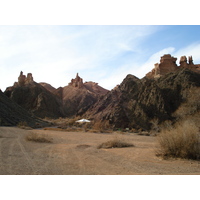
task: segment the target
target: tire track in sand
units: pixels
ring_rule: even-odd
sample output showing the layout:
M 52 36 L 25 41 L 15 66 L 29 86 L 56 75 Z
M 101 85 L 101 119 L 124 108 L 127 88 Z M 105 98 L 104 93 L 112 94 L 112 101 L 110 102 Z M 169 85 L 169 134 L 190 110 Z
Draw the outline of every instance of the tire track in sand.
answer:
M 78 162 L 79 172 L 78 170 L 78 175 L 84 175 L 85 173 L 85 165 L 83 161 L 83 155 L 80 155 L 76 148 L 71 149 L 73 148 L 70 149 L 71 154 L 75 157 Z
M 2 153 L 3 149 L 2 146 L 3 148 L 3 143 L 5 139 L 6 138 L 0 138 L 0 170 L 1 172 L 6 170 L 4 170 L 5 168 L 5 166 L 3 164 L 3 157 Z
M 25 149 L 20 140 L 20 137 L 18 137 L 17 140 L 18 145 L 19 145 L 21 150 L 27 161 L 29 165 L 32 170 L 32 173 L 30 174 L 37 174 L 36 166 L 35 165 L 29 156 Z

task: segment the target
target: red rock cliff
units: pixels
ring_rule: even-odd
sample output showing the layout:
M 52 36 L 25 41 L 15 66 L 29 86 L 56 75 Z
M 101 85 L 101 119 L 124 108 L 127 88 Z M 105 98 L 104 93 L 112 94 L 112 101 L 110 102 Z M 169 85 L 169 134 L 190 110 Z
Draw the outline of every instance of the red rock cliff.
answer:
M 179 69 L 180 68 L 187 68 L 195 72 L 200 73 L 200 65 L 195 65 L 193 62 L 192 56 L 189 56 L 188 59 L 188 63 L 187 61 L 187 57 L 185 56 L 181 56 L 179 63 L 180 64 L 179 67 L 176 63 L 177 58 L 173 57 L 169 54 L 165 54 L 165 55 L 161 57 L 160 62 L 161 63 L 156 63 L 152 71 L 146 74 L 146 77 L 149 78 L 158 78 L 161 76 L 166 74 L 170 72 L 173 72 Z

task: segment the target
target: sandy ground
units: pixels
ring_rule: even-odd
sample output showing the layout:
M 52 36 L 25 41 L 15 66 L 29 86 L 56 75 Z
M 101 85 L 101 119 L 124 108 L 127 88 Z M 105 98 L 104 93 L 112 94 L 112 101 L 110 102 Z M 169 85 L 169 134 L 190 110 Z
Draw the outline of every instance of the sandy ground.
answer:
M 198 161 L 176 159 L 164 160 L 155 155 L 156 144 L 156 137 L 148 136 L 141 136 L 131 133 L 127 133 L 123 135 L 116 133 L 99 133 L 77 132 L 66 132 L 46 130 L 26 130 L 13 127 L 0 127 L 0 174 L 3 175 L 119 175 L 140 175 L 183 174 L 200 174 L 200 162 Z M 116 138 L 116 137 L 134 144 L 135 147 L 106 149 L 97 149 L 97 146 L 103 142 Z M 48 134 L 53 139 L 53 143 L 38 143 L 27 141 L 25 140 L 25 136 L 31 132 L 42 133 Z

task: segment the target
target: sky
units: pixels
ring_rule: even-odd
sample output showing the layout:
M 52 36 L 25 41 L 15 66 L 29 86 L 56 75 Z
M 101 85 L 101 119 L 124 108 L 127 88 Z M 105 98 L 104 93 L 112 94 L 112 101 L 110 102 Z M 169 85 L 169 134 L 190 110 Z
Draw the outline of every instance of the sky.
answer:
M 177 65 L 181 56 L 193 56 L 194 64 L 200 64 L 200 25 L 104 25 L 6 25 L 0 25 L 0 88 L 4 91 L 8 86 L 12 86 L 17 80 L 21 70 L 26 75 L 28 72 L 33 74 L 34 81 L 39 82 L 45 82 L 50 84 L 56 88 L 65 86 L 78 74 L 84 81 L 91 81 L 96 82 L 101 86 L 110 90 L 122 82 L 126 75 L 131 74 L 141 79 L 147 73 L 153 69 L 155 63 L 160 62 L 160 57 L 167 53 L 177 58 Z

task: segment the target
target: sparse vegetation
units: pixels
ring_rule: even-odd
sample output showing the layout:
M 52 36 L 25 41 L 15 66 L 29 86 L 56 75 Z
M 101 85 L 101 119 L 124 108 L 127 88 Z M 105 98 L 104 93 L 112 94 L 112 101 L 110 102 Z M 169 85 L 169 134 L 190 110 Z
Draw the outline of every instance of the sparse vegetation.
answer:
M 133 147 L 135 146 L 131 143 L 128 143 L 124 141 L 121 139 L 116 138 L 112 140 L 110 140 L 99 145 L 98 146 L 97 148 L 99 149 L 102 148 L 120 148 L 129 147 Z
M 26 138 L 27 141 L 30 141 L 42 143 L 52 143 L 52 138 L 51 138 L 46 134 L 31 133 L 27 135 Z
M 185 102 L 178 108 L 174 114 L 175 117 L 179 119 L 183 119 L 187 118 L 191 116 L 194 116 L 195 114 L 199 114 L 200 108 L 200 88 L 196 87 L 193 87 L 188 90 L 190 91 L 185 92 L 184 96 Z
M 158 137 L 158 142 L 159 146 L 156 153 L 157 156 L 161 156 L 165 158 L 171 157 L 189 159 L 200 159 L 200 139 L 199 128 L 193 122 L 189 121 L 184 121 L 176 126 L 172 129 L 169 129 L 161 132 Z
M 95 122 L 91 124 L 91 130 L 92 128 L 91 133 L 93 130 L 93 132 L 108 133 L 113 132 L 110 130 L 112 130 L 110 125 L 108 121 L 97 121 L 99 122 Z

